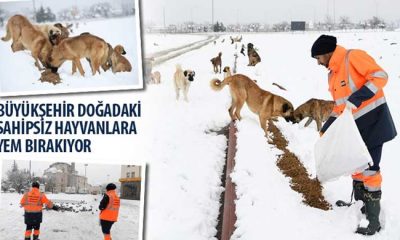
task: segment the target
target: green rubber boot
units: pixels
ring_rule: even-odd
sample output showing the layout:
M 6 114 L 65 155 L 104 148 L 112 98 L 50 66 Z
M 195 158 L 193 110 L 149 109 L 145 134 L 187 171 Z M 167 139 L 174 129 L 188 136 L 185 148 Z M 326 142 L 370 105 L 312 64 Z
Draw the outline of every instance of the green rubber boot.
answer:
M 364 185 L 362 181 L 353 180 L 353 186 L 354 198 L 356 201 L 359 200 L 363 201 L 363 205 L 361 209 L 359 210 L 363 213 L 361 214 L 365 214 L 366 213 L 365 200 L 364 192 L 366 191 Z
M 367 220 L 370 222 L 366 228 L 362 227 L 358 227 L 356 231 L 356 233 L 364 235 L 374 235 L 375 233 L 380 231 L 381 227 L 379 220 L 379 216 L 381 207 L 380 206 L 380 201 L 382 192 L 381 191 L 377 191 L 373 192 L 365 191 L 364 198 L 365 196 L 365 207 Z

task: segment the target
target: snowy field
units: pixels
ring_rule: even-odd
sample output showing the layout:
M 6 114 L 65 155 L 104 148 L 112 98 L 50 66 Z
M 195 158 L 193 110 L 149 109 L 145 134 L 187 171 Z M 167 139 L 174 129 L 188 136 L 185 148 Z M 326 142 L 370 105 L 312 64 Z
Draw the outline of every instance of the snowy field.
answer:
M 210 80 L 215 77 L 222 79 L 223 75 L 213 73 L 210 59 L 222 51 L 222 65 L 233 68 L 234 54 L 240 50 L 240 46 L 231 45 L 229 35 L 221 37 L 216 45 L 211 44 L 155 67 L 161 73 L 162 85 L 148 85 L 140 95 L 147 110 L 145 118 L 152 124 L 152 128 L 143 130 L 151 139 L 147 144 L 153 149 L 149 158 L 146 223 L 146 239 L 207 240 L 215 237 L 219 204 L 219 194 L 223 189 L 220 182 L 226 147 L 225 137 L 206 133 L 211 129 L 220 129 L 230 122 L 228 111 L 230 96 L 228 88 L 220 92 L 213 92 L 209 86 Z M 255 240 L 262 239 L 296 239 L 300 240 L 317 239 L 339 239 L 343 240 L 366 239 L 353 233 L 359 223 L 367 224 L 359 211 L 360 203 L 347 208 L 338 208 L 334 206 L 332 210 L 324 211 L 306 206 L 302 202 L 302 197 L 290 188 L 288 178 L 284 177 L 275 164 L 279 150 L 268 144 L 263 132 L 259 126 L 258 117 L 245 107 L 242 111 L 242 121 L 238 122 L 236 166 L 232 176 L 237 186 L 237 215 L 236 230 L 232 239 Z M 257 80 L 262 88 L 284 96 L 296 107 L 311 98 L 330 99 L 327 82 L 327 70 L 310 57 L 310 46 L 321 33 L 275 33 L 271 34 L 243 34 L 243 43 L 253 42 L 263 61 L 255 67 L 247 67 L 248 58 L 239 54 L 237 71 Z M 387 100 L 398 129 L 400 129 L 400 60 L 400 32 L 348 32 L 335 34 L 339 44 L 347 48 L 359 48 L 368 51 L 388 73 L 390 78 L 385 90 Z M 383 190 L 381 220 L 383 231 L 368 239 L 391 240 L 400 239 L 400 208 L 398 188 L 400 163 L 397 159 L 400 153 L 400 138 L 399 137 L 384 146 L 381 168 L 383 177 Z M 305 120 L 299 124 L 290 124 L 280 119 L 278 126 L 289 141 L 289 147 L 300 159 L 314 178 L 315 172 L 313 147 L 319 137 L 314 121 L 308 128 L 304 128 Z M 189 102 L 176 101 L 172 78 L 177 62 L 185 69 L 193 69 L 197 73 L 189 91 Z M 349 200 L 351 192 L 351 177 L 344 177 L 324 185 L 323 195 L 333 206 L 337 199 Z M 173 35 L 180 41 L 192 42 L 190 37 Z M 283 91 L 273 86 L 273 81 L 283 86 L 289 91 Z
M 135 17 L 125 17 L 127 18 L 112 19 L 93 21 L 80 23 L 78 28 L 74 25 L 73 32 L 69 36 L 76 36 L 84 32 L 88 32 L 102 38 L 113 46 L 120 44 L 124 47 L 127 53 L 125 56 L 132 65 L 132 72 L 121 72 L 114 74 L 110 71 L 105 72 L 101 69 L 101 74 L 92 76 L 90 66 L 85 59 L 81 59 L 81 63 L 85 72 L 85 77 L 82 77 L 78 71 L 72 76 L 72 61 L 65 61 L 58 71 L 60 75 L 61 83 L 56 85 L 46 82 L 39 81 L 40 73 L 34 65 L 34 60 L 31 56 L 29 51 L 21 51 L 13 53 L 11 49 L 11 40 L 7 42 L 0 41 L 0 93 L 4 95 L 12 95 L 42 93 L 67 92 L 88 91 L 118 89 L 137 88 L 142 88 L 142 74 L 140 48 L 140 39 L 137 35 L 139 30 L 136 26 Z M 5 28 L 0 29 L 0 36 L 5 36 Z
M 203 35 L 175 34 L 174 35 L 168 34 L 143 34 L 142 37 L 144 45 L 145 51 L 144 55 L 149 56 L 154 53 L 166 50 L 168 49 L 182 46 L 192 42 L 203 40 L 207 38 L 207 35 Z
M 56 240 L 60 239 L 73 240 L 83 240 L 102 239 L 103 237 L 99 223 L 99 215 L 98 208 L 102 195 L 84 195 L 76 194 L 72 195 L 62 194 L 46 194 L 48 198 L 58 205 L 67 201 L 85 201 L 84 207 L 93 209 L 93 211 L 80 212 L 60 211 L 55 211 L 51 210 L 43 212 L 43 222 L 41 225 L 41 239 L 46 240 Z M 1 239 L 22 239 L 26 227 L 23 216 L 24 212 L 23 208 L 19 208 L 19 202 L 23 195 L 15 193 L 2 193 L 0 196 L 0 231 Z M 139 201 L 122 199 L 118 222 L 113 225 L 111 232 L 114 240 L 135 240 L 139 239 L 138 235 L 139 217 Z

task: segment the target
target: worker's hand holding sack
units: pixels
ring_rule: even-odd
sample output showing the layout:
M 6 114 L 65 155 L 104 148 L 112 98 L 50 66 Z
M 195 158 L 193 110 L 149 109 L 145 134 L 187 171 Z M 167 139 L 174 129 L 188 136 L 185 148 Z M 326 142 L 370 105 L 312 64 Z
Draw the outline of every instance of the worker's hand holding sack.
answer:
M 334 179 L 338 177 L 351 174 L 357 171 L 362 171 L 368 167 L 368 163 L 373 161 L 362 139 L 351 112 L 351 108 L 350 103 L 339 117 L 332 124 L 324 134 L 318 140 L 315 145 L 315 155 L 317 178 L 322 182 Z

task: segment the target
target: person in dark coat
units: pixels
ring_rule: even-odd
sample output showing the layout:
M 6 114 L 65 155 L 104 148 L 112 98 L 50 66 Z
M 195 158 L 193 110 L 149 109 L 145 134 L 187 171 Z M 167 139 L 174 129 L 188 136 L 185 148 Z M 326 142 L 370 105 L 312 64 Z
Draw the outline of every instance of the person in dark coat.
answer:
M 329 118 L 322 128 L 320 134 L 322 135 L 342 112 L 346 109 L 350 110 L 352 113 L 361 136 L 367 147 L 373 161 L 373 165 L 370 165 L 368 169 L 352 174 L 354 199 L 363 201 L 364 205 L 361 211 L 366 214 L 369 224 L 367 227 L 358 227 L 356 233 L 364 235 L 373 235 L 381 229 L 379 218 L 380 211 L 381 189 L 382 176 L 380 170 L 380 163 L 383 145 L 384 143 L 393 139 L 397 134 L 383 90 L 388 80 L 388 75 L 375 61 L 375 60 L 364 51 L 356 49 L 348 50 L 336 44 L 336 36 L 321 35 L 314 43 L 311 49 L 311 56 L 316 59 L 318 64 L 326 67 L 329 71 L 329 90 L 335 102 L 333 110 Z

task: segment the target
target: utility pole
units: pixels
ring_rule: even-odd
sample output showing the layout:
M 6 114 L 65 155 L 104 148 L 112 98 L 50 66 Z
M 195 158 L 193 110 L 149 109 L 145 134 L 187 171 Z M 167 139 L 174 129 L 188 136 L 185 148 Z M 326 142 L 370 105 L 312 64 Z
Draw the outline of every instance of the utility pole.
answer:
M 214 0 L 212 0 L 212 28 L 214 25 Z
M 164 31 L 166 31 L 166 24 L 165 11 L 165 5 L 163 8 L 163 19 Z
M 335 18 L 335 8 L 336 8 L 335 4 L 335 0 L 333 0 L 333 27 L 335 30 L 335 23 L 336 25 Z

